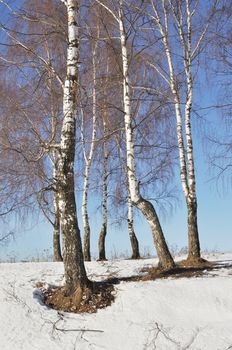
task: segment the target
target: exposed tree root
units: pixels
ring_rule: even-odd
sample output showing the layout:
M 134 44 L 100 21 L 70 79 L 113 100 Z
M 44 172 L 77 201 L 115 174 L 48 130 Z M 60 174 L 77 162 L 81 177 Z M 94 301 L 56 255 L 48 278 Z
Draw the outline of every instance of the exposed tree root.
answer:
M 178 266 L 185 267 L 207 267 L 212 265 L 212 263 L 200 257 L 188 257 L 187 259 L 183 260 L 180 262 L 178 262 Z
M 173 268 L 168 270 L 165 270 L 159 267 L 155 267 L 144 269 L 143 268 L 142 272 L 147 272 L 147 274 L 140 279 L 144 281 L 170 277 L 179 278 L 187 277 L 187 278 L 204 276 L 203 275 L 208 271 L 219 268 L 215 263 L 199 258 L 201 259 L 195 259 L 193 260 L 187 259 L 176 263 L 176 267 Z
M 51 288 L 45 291 L 43 291 L 44 295 L 44 303 L 48 306 L 57 310 L 60 310 L 68 312 L 81 313 L 85 312 L 90 313 L 94 313 L 99 309 L 104 308 L 108 306 L 113 302 L 115 298 L 114 293 L 114 289 L 113 285 L 108 284 L 104 283 L 97 283 L 93 283 L 91 288 L 77 288 L 72 294 L 68 294 L 66 288 L 64 287 Z

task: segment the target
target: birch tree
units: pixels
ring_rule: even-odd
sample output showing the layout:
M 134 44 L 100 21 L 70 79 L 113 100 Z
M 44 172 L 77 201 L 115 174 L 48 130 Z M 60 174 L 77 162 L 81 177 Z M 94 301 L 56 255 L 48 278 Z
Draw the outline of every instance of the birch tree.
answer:
M 193 150 L 192 127 L 192 115 L 193 91 L 195 75 L 194 64 L 197 58 L 204 47 L 204 40 L 209 27 L 212 21 L 218 1 L 212 1 L 212 6 L 206 19 L 204 25 L 198 28 L 198 33 L 195 25 L 193 28 L 193 19 L 197 14 L 199 2 L 187 0 L 178 2 L 170 0 L 155 1 L 151 0 L 150 5 L 147 10 L 149 12 L 148 16 L 154 25 L 154 34 L 158 29 L 163 47 L 166 66 L 160 62 L 150 61 L 148 63 L 164 80 L 170 89 L 176 117 L 176 130 L 179 153 L 180 175 L 182 187 L 185 197 L 188 214 L 188 260 L 191 262 L 197 262 L 201 260 L 199 235 L 198 231 L 197 208 L 196 179 Z M 179 65 L 181 65 L 182 72 L 180 72 Z M 181 59 L 176 59 L 178 54 Z
M 131 199 L 129 187 L 128 189 L 128 201 L 127 205 L 128 209 L 128 220 L 127 218 L 128 224 L 128 231 L 131 245 L 132 249 L 132 254 L 131 258 L 134 259 L 139 259 L 140 257 L 139 247 L 139 243 L 135 233 L 134 226 L 134 222 L 133 207 Z
M 88 210 L 88 197 L 91 166 L 93 161 L 96 145 L 99 141 L 96 136 L 101 133 L 100 128 L 101 122 L 97 123 L 97 119 L 103 120 L 102 126 L 103 130 L 103 183 L 102 187 L 103 195 L 102 214 L 103 224 L 99 240 L 99 247 L 101 247 L 101 257 L 105 256 L 104 248 L 107 224 L 107 170 L 108 154 L 106 142 L 107 120 L 106 121 L 107 107 L 104 101 L 104 105 L 100 111 L 99 106 L 101 103 L 101 95 L 106 96 L 107 94 L 105 90 L 109 78 L 110 80 L 108 59 L 105 54 L 106 49 L 105 40 L 105 29 L 104 24 L 106 19 L 102 18 L 100 13 L 98 4 L 93 3 L 89 8 L 87 21 L 86 25 L 87 29 L 87 37 L 91 54 L 86 51 L 87 55 L 91 57 L 91 62 L 89 62 L 89 68 L 83 78 L 83 86 L 84 94 L 88 95 L 87 107 L 86 111 L 82 107 L 82 146 L 85 166 L 84 179 L 84 184 L 82 200 L 82 214 L 84 234 L 83 251 L 84 249 L 84 258 L 87 262 L 91 260 L 90 245 L 90 230 Z M 84 129 L 92 129 L 91 135 L 89 138 Z M 92 107 L 91 112 L 88 107 L 89 103 Z M 90 82 L 86 84 L 86 80 Z M 105 70 L 105 65 L 108 67 Z M 105 83 L 101 84 L 102 80 Z M 87 116 L 90 114 L 91 118 Z
M 23 132 L 32 134 L 31 144 L 40 144 L 40 158 L 44 160 L 44 182 L 41 186 L 40 190 L 34 193 L 40 210 L 48 221 L 53 227 L 53 237 L 54 261 L 61 261 L 60 232 L 58 201 L 56 197 L 57 192 L 50 172 L 49 159 L 51 165 L 54 178 L 55 179 L 57 168 L 56 154 L 57 150 L 50 147 L 51 144 L 57 142 L 57 137 L 60 132 L 61 96 L 63 67 L 64 57 L 61 53 L 62 49 L 65 45 L 65 33 L 62 33 L 58 24 L 60 19 L 64 13 L 60 7 L 54 9 L 55 3 L 44 2 L 35 7 L 31 1 L 24 2 L 24 16 L 20 12 L 16 13 L 10 8 L 12 19 L 10 28 L 4 28 L 10 43 L 8 51 L 5 55 L 5 62 L 11 69 L 14 73 L 14 85 L 17 90 L 17 104 L 18 114 L 22 116 L 23 122 L 28 124 Z M 37 154 L 32 160 L 32 156 L 28 156 L 28 152 L 25 148 L 24 156 L 29 162 L 33 162 L 36 168 L 36 162 Z M 48 190 L 53 193 L 54 201 L 48 194 Z M 20 93 L 24 96 L 19 100 Z M 19 153 L 19 143 L 16 148 Z M 54 211 L 50 210 L 54 204 Z M 40 17 L 43 12 L 43 18 Z M 54 33 L 54 27 L 57 29 Z M 33 149 L 32 145 L 29 149 Z
M 217 122 L 216 125 L 212 124 L 212 129 L 209 136 L 206 138 L 210 164 L 214 172 L 215 178 L 218 184 L 222 186 L 223 191 L 227 192 L 231 187 L 232 148 L 231 131 L 232 97 L 231 93 L 232 85 L 232 40 L 231 36 L 232 18 L 231 1 L 224 1 L 221 3 L 221 7 L 214 22 L 213 35 L 213 39 L 207 53 L 207 59 L 214 63 L 207 67 L 209 74 L 209 84 L 211 91 L 217 91 L 216 104 L 214 100 L 211 106 L 207 106 L 206 110 L 211 111 L 216 110 L 220 112 L 216 114 L 219 116 L 220 129 Z
M 92 45 L 92 106 L 92 133 L 90 142 L 86 142 L 84 134 L 84 112 L 82 108 L 82 145 L 85 165 L 84 180 L 84 184 L 82 202 L 82 214 L 84 234 L 84 240 L 83 244 L 84 256 L 85 261 L 91 261 L 90 244 L 90 228 L 88 210 L 87 208 L 88 204 L 88 199 L 89 181 L 91 165 L 93 159 L 96 141 L 96 133 L 97 123 L 96 125 L 97 117 L 97 93 L 96 89 L 97 69 L 97 38 Z M 86 146 L 85 148 L 86 143 L 90 143 L 89 151 L 87 155 Z
M 63 1 L 67 10 L 68 32 L 67 68 L 63 94 L 63 118 L 61 134 L 60 151 L 57 180 L 57 184 L 59 192 L 59 204 L 61 219 L 61 223 L 63 239 L 63 256 L 65 275 L 66 287 L 68 291 L 72 293 L 77 289 L 82 289 L 89 286 L 90 283 L 87 277 L 84 262 L 80 233 L 77 220 L 76 206 L 74 188 L 74 165 L 75 151 L 76 129 L 77 102 L 78 82 L 79 48 L 78 21 L 79 9 L 78 2 L 74 0 Z
M 101 131 L 99 143 L 100 151 L 98 154 L 101 158 L 102 169 L 101 173 L 102 179 L 102 202 L 101 206 L 102 218 L 101 228 L 98 241 L 99 260 L 106 260 L 106 254 L 105 243 L 108 227 L 109 203 L 108 199 L 109 193 L 109 180 L 111 176 L 117 169 L 115 149 L 114 140 L 116 136 L 121 128 L 120 114 L 116 108 L 121 98 L 117 66 L 117 50 L 114 46 L 114 44 L 108 36 L 107 29 L 110 22 L 109 16 L 101 16 L 102 13 L 100 5 L 97 8 L 98 15 L 102 22 L 101 24 L 102 28 L 101 32 L 103 39 L 101 43 L 101 63 L 99 69 L 100 74 L 99 79 L 100 84 L 98 88 L 99 97 L 98 99 L 100 123 L 99 128 Z
M 61 76 L 56 70 L 55 65 L 59 66 L 59 60 L 50 59 L 45 56 L 43 50 L 36 51 L 35 46 L 39 43 L 35 41 L 31 46 L 21 40 L 17 36 L 18 32 L 11 33 L 7 30 L 7 34 L 14 43 L 16 48 L 15 52 L 22 51 L 26 52 L 30 58 L 27 69 L 24 70 L 22 76 L 28 72 L 33 74 L 29 77 L 37 76 L 38 71 L 43 71 L 42 77 L 32 91 L 37 92 L 44 77 L 48 77 L 46 73 L 50 72 L 55 78 L 60 85 L 63 95 L 63 113 L 60 122 L 61 123 L 60 138 L 56 135 L 51 135 L 48 126 L 47 119 L 44 119 L 33 111 L 31 115 L 23 114 L 25 118 L 25 127 L 29 121 L 29 135 L 35 135 L 37 142 L 36 146 L 28 140 L 28 143 L 24 142 L 24 147 L 35 156 L 34 151 L 37 151 L 39 159 L 48 154 L 53 158 L 55 171 L 52 176 L 52 185 L 58 195 L 59 214 L 63 241 L 63 256 L 66 286 L 65 287 L 67 294 L 71 294 L 77 291 L 81 293 L 83 289 L 87 287 L 91 288 L 91 284 L 86 275 L 84 263 L 80 232 L 77 219 L 76 210 L 74 178 L 74 164 L 76 140 L 76 125 L 79 85 L 79 32 L 78 28 L 79 18 L 79 3 L 75 0 L 69 0 L 60 2 L 65 10 L 67 22 L 67 47 L 66 74 L 62 73 Z M 23 19 L 37 23 L 36 17 L 32 18 L 28 15 L 24 14 Z M 18 62 L 12 60 L 16 68 L 18 67 Z M 40 63 L 39 68 L 35 65 L 38 61 Z M 44 23 L 54 23 L 45 20 Z M 29 93 L 25 88 L 21 90 Z M 54 204 L 57 206 L 57 197 Z M 43 126 L 40 126 L 43 119 Z M 63 56 L 58 56 L 62 60 Z M 46 4 L 50 5 L 50 1 Z M 33 93 L 30 94 L 34 97 Z
M 139 244 L 137 237 L 135 233 L 134 224 L 134 215 L 133 206 L 131 198 L 129 185 L 127 173 L 127 166 L 125 166 L 125 159 L 123 150 L 120 142 L 119 137 L 116 137 L 117 142 L 117 146 L 120 160 L 122 164 L 122 169 L 124 170 L 123 172 L 126 177 L 125 184 L 126 182 L 126 186 L 124 185 L 122 190 L 120 191 L 125 191 L 127 194 L 127 201 L 126 199 L 127 205 L 127 226 L 132 252 L 131 259 L 139 259 L 140 257 Z
M 174 262 L 167 246 L 159 220 L 157 214 L 153 205 L 142 197 L 139 190 L 139 185 L 136 176 L 136 172 L 134 152 L 134 148 L 131 109 L 130 91 L 129 82 L 129 73 L 128 56 L 126 43 L 127 39 L 126 35 L 123 10 L 123 2 L 119 1 L 119 12 L 118 19 L 119 25 L 123 67 L 123 88 L 124 110 L 127 152 L 127 164 L 129 188 L 132 202 L 136 207 L 142 211 L 149 223 L 151 228 L 159 260 L 160 266 L 165 269 L 174 267 Z
M 144 199 L 141 195 L 138 181 L 136 175 L 136 164 L 134 152 L 134 138 L 132 124 L 132 119 L 131 98 L 129 76 L 129 59 L 127 47 L 127 38 L 124 10 L 124 2 L 121 0 L 117 3 L 117 13 L 116 13 L 104 3 L 96 1 L 106 8 L 112 15 L 117 23 L 119 28 L 122 61 L 123 79 L 123 98 L 124 118 L 126 138 L 127 167 L 129 188 L 132 202 L 145 216 L 150 226 L 159 260 L 160 267 L 164 269 L 173 268 L 175 264 L 169 250 L 155 209 L 151 202 Z
M 103 144 L 103 167 L 102 188 L 102 223 L 101 230 L 99 235 L 98 244 L 99 256 L 99 260 L 106 260 L 106 256 L 105 241 L 107 233 L 108 213 L 108 207 L 107 203 L 108 195 L 108 175 L 109 177 L 108 164 L 109 152 L 108 150 L 107 139 L 104 139 Z M 107 117 L 103 118 L 103 137 L 105 138 L 107 134 Z
M 53 153 L 53 160 L 52 158 L 53 166 L 53 219 L 52 223 L 53 229 L 53 261 L 63 261 L 61 247 L 61 226 L 60 217 L 59 202 L 59 198 L 58 189 L 56 185 L 56 181 L 58 173 L 57 171 L 58 159 L 57 155 L 55 150 Z

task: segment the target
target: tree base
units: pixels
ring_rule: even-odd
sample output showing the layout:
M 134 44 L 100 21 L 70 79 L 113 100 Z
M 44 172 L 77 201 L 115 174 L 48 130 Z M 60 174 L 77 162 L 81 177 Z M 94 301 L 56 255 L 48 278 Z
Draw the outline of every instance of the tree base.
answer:
M 198 267 L 209 266 L 211 263 L 208 261 L 200 257 L 196 257 L 190 256 L 186 258 L 188 259 L 183 260 L 177 264 L 180 266 L 187 267 Z
M 161 264 L 160 260 L 158 263 L 158 268 L 160 272 L 165 272 L 170 271 L 176 268 L 176 265 L 174 261 L 169 261 L 171 262 L 166 263 L 166 265 Z
M 139 254 L 137 255 L 133 255 L 133 253 L 130 259 L 132 260 L 136 260 L 141 259 L 140 255 Z
M 91 257 L 87 256 L 84 256 L 84 261 L 86 262 L 90 262 L 91 261 Z
M 96 283 L 92 283 L 90 287 L 82 288 L 78 288 L 72 293 L 67 293 L 67 288 L 65 287 L 51 288 L 43 292 L 44 296 L 44 303 L 48 306 L 52 308 L 57 310 L 61 310 L 66 312 L 81 313 L 87 312 L 88 313 L 96 313 L 97 309 L 101 309 L 111 305 L 115 298 L 114 295 L 114 287 L 111 285 L 103 283 L 98 283 L 94 282 Z
M 53 258 L 53 262 L 63 262 L 63 259 L 60 255 L 59 257 L 55 257 Z

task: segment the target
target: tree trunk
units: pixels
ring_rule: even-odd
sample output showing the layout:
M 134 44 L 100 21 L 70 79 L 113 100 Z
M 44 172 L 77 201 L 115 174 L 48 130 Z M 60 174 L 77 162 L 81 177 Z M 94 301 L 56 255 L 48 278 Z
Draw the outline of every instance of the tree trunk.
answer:
M 188 258 L 191 260 L 195 259 L 200 260 L 200 247 L 197 220 L 197 205 L 196 186 L 192 139 L 191 124 L 191 118 L 193 94 L 193 79 L 191 70 L 192 64 L 192 27 L 191 22 L 192 14 L 190 10 L 190 4 L 189 0 L 186 0 L 185 5 L 186 5 L 187 25 L 185 28 L 181 19 L 178 27 L 179 31 L 179 35 L 183 51 L 183 62 L 185 70 L 186 82 L 187 87 L 184 118 L 182 114 L 181 99 L 178 89 L 178 85 L 175 73 L 169 40 L 169 35 L 168 20 L 169 12 L 164 2 L 162 3 L 163 7 L 163 12 L 165 27 L 163 25 L 154 2 L 153 4 L 153 8 L 155 12 L 157 24 L 161 33 L 167 59 L 169 70 L 170 86 L 174 102 L 176 117 L 177 137 L 179 153 L 180 169 L 180 175 L 182 187 L 184 193 L 187 206 L 188 216 Z M 171 9 L 175 17 L 175 9 L 172 4 Z M 184 140 L 184 125 L 185 123 L 185 136 L 186 146 Z
M 198 228 L 197 217 L 197 203 L 196 186 L 195 171 L 193 151 L 193 146 L 191 126 L 192 100 L 193 102 L 193 80 L 191 68 L 192 66 L 192 26 L 191 21 L 192 15 L 190 9 L 190 1 L 186 1 L 187 23 L 187 46 L 185 47 L 183 43 L 184 50 L 185 55 L 187 59 L 184 60 L 187 85 L 187 96 L 185 108 L 185 130 L 186 134 L 187 154 L 188 165 L 189 187 L 189 195 L 187 199 L 188 219 L 188 238 L 189 242 L 188 257 L 189 260 L 199 260 L 201 256 L 200 247 Z M 184 34 L 181 36 L 184 37 Z
M 99 251 L 99 259 L 97 260 L 103 261 L 108 259 L 106 259 L 105 244 L 105 239 L 107 232 L 107 228 L 106 224 L 103 223 L 102 226 L 101 231 L 99 237 L 98 245 Z
M 99 251 L 99 260 L 106 260 L 105 244 L 105 240 L 107 232 L 107 188 L 108 168 L 108 152 L 106 142 L 105 140 L 103 145 L 104 151 L 103 175 L 102 192 L 103 199 L 102 200 L 102 226 L 101 231 L 99 237 L 98 245 Z M 105 133 L 105 122 L 103 122 L 104 126 L 104 135 Z
M 200 249 L 200 244 L 198 231 L 197 218 L 197 202 L 196 198 L 191 200 L 191 199 L 187 201 L 188 219 L 188 260 L 192 261 L 196 260 L 196 261 L 200 259 L 201 258 Z
M 84 241 L 83 245 L 84 255 L 84 260 L 87 261 L 91 261 L 90 244 L 90 229 L 89 222 L 84 228 Z
M 175 264 L 166 243 L 160 223 L 154 207 L 150 202 L 141 197 L 136 176 L 133 133 L 131 111 L 131 101 L 129 83 L 129 77 L 128 56 L 126 42 L 126 34 L 123 19 L 123 5 L 122 0 L 120 0 L 119 15 L 119 24 L 121 44 L 123 71 L 123 88 L 124 112 L 127 153 L 127 165 L 129 188 L 132 202 L 144 215 L 150 225 L 159 261 L 160 267 L 164 269 L 174 268 Z
M 87 208 L 88 198 L 89 178 L 90 167 L 90 163 L 87 161 L 85 172 L 84 185 L 83 195 L 82 206 L 82 217 L 83 223 L 84 239 L 83 246 L 84 256 L 84 260 L 87 261 L 91 261 L 90 244 L 90 229 L 88 212 Z
M 92 134 L 90 150 L 88 157 L 84 147 L 85 143 L 84 136 L 84 119 L 82 122 L 82 143 L 85 162 L 85 170 L 84 185 L 82 205 L 82 213 L 84 233 L 84 242 L 83 246 L 84 254 L 84 261 L 91 261 L 90 244 L 90 229 L 88 211 L 88 196 L 89 184 L 90 170 L 94 153 L 95 148 L 96 130 L 97 108 L 96 84 L 97 73 L 96 69 L 97 49 L 97 41 L 95 41 L 93 45 L 93 55 L 92 59 L 93 75 L 93 94 L 92 123 Z
M 53 198 L 54 206 L 54 215 L 53 234 L 53 261 L 58 262 L 64 261 L 63 260 L 61 252 L 60 235 L 60 216 L 58 202 L 57 194 L 54 191 L 54 200 Z
M 66 287 L 70 293 L 74 292 L 76 288 L 84 288 L 88 286 L 89 282 L 87 278 L 85 269 L 81 241 L 80 232 L 77 221 L 76 210 L 76 206 L 74 192 L 74 176 L 73 172 L 68 165 L 65 166 L 67 159 L 66 156 L 61 163 L 63 163 L 63 173 L 61 178 L 66 178 L 68 183 L 63 182 L 62 186 L 60 186 L 59 195 L 59 203 L 61 214 L 61 224 L 63 239 L 63 256 L 65 275 Z
M 132 251 L 132 255 L 131 258 L 134 259 L 139 259 L 140 257 L 139 249 L 139 245 L 134 229 L 133 210 L 133 208 L 130 193 L 128 188 L 128 231 L 131 244 Z
M 67 63 L 67 73 L 64 86 L 63 105 L 63 119 L 61 135 L 60 152 L 58 167 L 58 178 L 57 180 L 61 225 L 63 240 L 63 257 L 65 277 L 67 292 L 72 293 L 78 288 L 82 289 L 89 286 L 90 282 L 87 277 L 84 262 L 81 241 L 80 232 L 77 221 L 75 195 L 74 176 L 75 141 L 76 129 L 76 105 L 78 81 L 79 47 L 78 20 L 79 8 L 76 0 L 67 0 L 66 3 L 68 19 L 68 40 Z
M 157 214 L 154 207 L 151 202 L 150 202 L 146 200 L 140 196 L 141 197 L 137 200 L 136 205 L 141 211 L 146 218 L 150 226 L 152 233 L 154 242 L 159 260 L 159 266 L 164 269 L 168 269 L 172 268 L 176 265 L 175 264 L 172 257 L 167 245 Z

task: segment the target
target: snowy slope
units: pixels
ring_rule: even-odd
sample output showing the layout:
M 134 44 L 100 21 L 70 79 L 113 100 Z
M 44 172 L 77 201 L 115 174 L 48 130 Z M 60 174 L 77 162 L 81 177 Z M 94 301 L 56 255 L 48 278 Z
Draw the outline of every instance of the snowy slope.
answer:
M 49 309 L 41 304 L 38 291 L 35 286 L 38 281 L 59 285 L 63 278 L 63 267 L 61 263 L 30 263 L 0 264 L 0 350 L 56 350 L 60 349 L 71 350 L 99 349 L 116 350 L 149 350 L 153 349 L 164 350 L 180 349 L 209 350 L 227 350 L 232 349 L 232 268 L 228 265 L 232 263 L 232 254 L 220 254 L 209 257 L 213 260 L 227 263 L 227 267 L 213 270 L 203 277 L 191 278 L 171 278 L 145 282 L 122 282 L 115 286 L 117 293 L 115 304 L 94 314 L 74 314 L 62 313 Z M 93 279 L 97 280 L 104 279 L 110 276 L 125 277 L 138 274 L 141 268 L 154 264 L 156 260 L 145 260 L 135 261 L 125 260 L 123 261 L 95 262 L 87 263 L 88 274 Z

